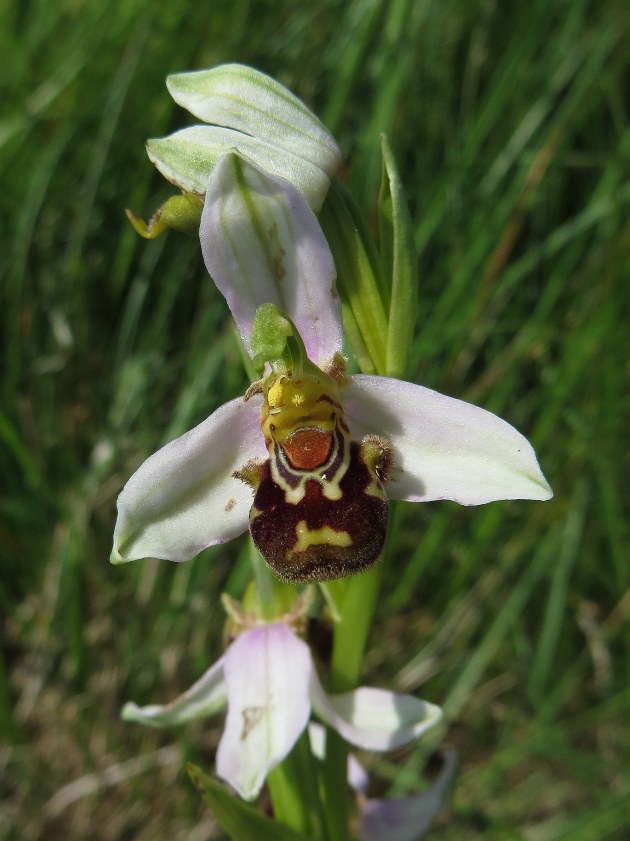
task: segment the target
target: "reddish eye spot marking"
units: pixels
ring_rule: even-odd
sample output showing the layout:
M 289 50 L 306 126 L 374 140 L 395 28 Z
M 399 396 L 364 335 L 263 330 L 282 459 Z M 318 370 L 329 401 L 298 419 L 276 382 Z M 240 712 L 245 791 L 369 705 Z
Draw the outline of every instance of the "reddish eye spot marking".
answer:
M 310 427 L 296 430 L 280 443 L 293 468 L 300 470 L 312 470 L 326 463 L 330 455 L 333 438 L 332 432 L 328 432 L 314 427 Z
M 306 483 L 306 494 L 297 504 L 289 503 L 283 487 L 274 480 L 269 460 L 260 467 L 260 478 L 250 516 L 250 529 L 255 544 L 268 564 L 280 578 L 293 583 L 328 580 L 360 572 L 377 562 L 383 549 L 388 522 L 388 505 L 383 486 L 373 473 L 364 459 L 360 443 L 353 442 L 350 447 L 349 463 L 339 484 L 341 493 L 340 499 L 330 500 L 324 494 L 325 481 L 320 478 L 309 478 Z

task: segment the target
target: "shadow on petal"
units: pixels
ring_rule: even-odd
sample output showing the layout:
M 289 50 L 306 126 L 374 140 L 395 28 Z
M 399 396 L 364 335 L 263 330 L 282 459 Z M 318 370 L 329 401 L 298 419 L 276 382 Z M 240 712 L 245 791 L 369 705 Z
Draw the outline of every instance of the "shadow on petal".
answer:
M 387 490 L 389 498 L 416 502 L 447 499 L 466 505 L 476 505 L 498 500 L 517 499 L 547 500 L 553 495 L 540 469 L 534 451 L 526 438 L 507 422 L 484 409 L 415 384 L 379 376 L 355 375 L 342 394 L 342 400 L 354 437 L 372 433 L 387 437 L 394 446 L 394 464 Z

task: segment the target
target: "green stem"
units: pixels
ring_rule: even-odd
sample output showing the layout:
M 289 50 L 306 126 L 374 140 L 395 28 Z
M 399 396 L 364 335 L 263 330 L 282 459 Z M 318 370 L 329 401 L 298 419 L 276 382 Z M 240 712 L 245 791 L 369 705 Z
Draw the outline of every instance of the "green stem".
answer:
M 349 841 L 349 820 L 350 792 L 347 779 L 348 748 L 346 743 L 334 729 L 326 728 L 326 750 L 322 778 L 322 784 L 328 830 L 330 841 Z
M 356 687 L 360 676 L 363 657 L 380 587 L 382 572 L 382 563 L 368 571 L 350 579 L 330 582 L 328 586 L 333 597 L 340 610 L 340 618 L 335 627 L 329 686 L 331 693 L 346 692 Z M 349 791 L 347 779 L 348 746 L 334 730 L 328 729 L 327 733 L 323 780 L 328 825 L 331 841 L 347 841 L 349 820 Z
M 354 688 L 357 684 L 361 673 L 361 667 L 368 635 L 371 625 L 381 583 L 383 564 L 380 563 L 367 572 L 354 576 L 345 582 L 345 593 L 341 597 L 341 618 L 335 628 L 329 687 L 331 692 L 344 692 Z
M 328 835 L 319 793 L 317 773 L 306 730 L 295 745 L 289 756 L 269 773 L 267 781 L 276 820 L 294 829 L 313 841 L 328 841 Z
M 295 604 L 298 594 L 294 587 L 281 581 L 271 572 L 250 538 L 250 555 L 254 573 L 256 589 L 256 608 L 261 618 L 268 622 L 276 620 L 289 610 Z

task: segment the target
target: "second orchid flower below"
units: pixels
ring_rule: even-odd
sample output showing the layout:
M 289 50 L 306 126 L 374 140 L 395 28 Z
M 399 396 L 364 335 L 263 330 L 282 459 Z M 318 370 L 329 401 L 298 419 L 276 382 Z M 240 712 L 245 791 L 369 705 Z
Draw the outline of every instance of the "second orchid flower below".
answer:
M 228 647 L 225 654 L 185 693 L 170 704 L 141 707 L 129 702 L 122 711 L 124 719 L 156 727 L 169 727 L 228 709 L 225 729 L 217 753 L 217 774 L 231 784 L 245 800 L 251 800 L 257 796 L 269 771 L 284 759 L 308 724 L 312 707 L 319 718 L 354 746 L 373 751 L 388 751 L 416 740 L 441 719 L 439 707 L 418 699 L 376 688 L 364 687 L 348 693 L 329 695 L 325 693 L 313 664 L 309 647 L 283 623 L 261 624 L 245 631 Z

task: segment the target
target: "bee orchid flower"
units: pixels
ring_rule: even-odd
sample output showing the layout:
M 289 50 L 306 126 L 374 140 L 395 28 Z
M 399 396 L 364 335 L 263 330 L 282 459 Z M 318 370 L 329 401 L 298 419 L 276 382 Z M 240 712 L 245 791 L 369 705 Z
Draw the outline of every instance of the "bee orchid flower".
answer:
M 412 383 L 375 375 L 344 374 L 342 321 L 332 255 L 317 219 L 300 192 L 284 179 L 265 173 L 233 152 L 219 159 L 210 176 L 200 227 L 201 246 L 209 274 L 226 299 L 245 347 L 258 365 L 266 364 L 264 378 L 241 396 L 216 409 L 203 423 L 153 454 L 129 480 L 119 497 L 112 561 L 118 563 L 149 556 L 178 561 L 189 559 L 206 547 L 230 540 L 250 528 L 261 554 L 281 577 L 294 582 L 335 578 L 364 569 L 378 559 L 387 526 L 387 500 L 452 500 L 467 506 L 499 500 L 520 499 L 546 500 L 552 495 L 529 442 L 507 422 L 481 408 Z
M 123 719 L 157 727 L 173 726 L 227 709 L 226 725 L 216 755 L 217 775 L 231 784 L 243 799 L 252 800 L 257 796 L 269 771 L 285 758 L 308 724 L 312 709 L 320 719 L 353 745 L 372 751 L 384 751 L 396 748 L 417 739 L 441 719 L 439 707 L 412 697 L 370 687 L 364 687 L 339 695 L 328 695 L 324 692 L 313 663 L 309 647 L 285 625 L 279 622 L 250 628 L 239 635 L 219 660 L 185 693 L 170 704 L 140 707 L 130 702 L 123 709 Z

